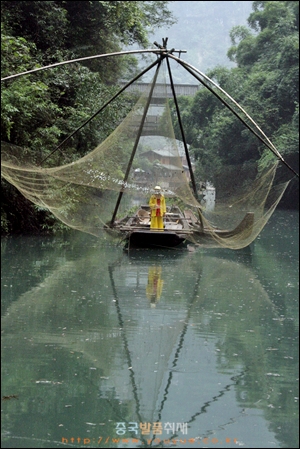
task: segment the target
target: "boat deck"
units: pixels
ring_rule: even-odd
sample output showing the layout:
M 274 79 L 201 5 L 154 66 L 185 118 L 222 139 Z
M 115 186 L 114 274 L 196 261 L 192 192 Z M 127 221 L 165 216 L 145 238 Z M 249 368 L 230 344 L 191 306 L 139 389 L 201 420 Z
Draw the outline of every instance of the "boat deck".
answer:
M 141 206 L 133 216 L 127 217 L 115 224 L 115 229 L 118 229 L 124 236 L 129 247 L 174 247 L 182 243 L 186 240 L 193 241 L 200 243 L 215 242 L 216 239 L 231 239 L 239 235 L 247 239 L 252 232 L 254 220 L 254 216 L 253 212 L 247 212 L 241 222 L 232 230 L 203 227 L 191 210 L 185 210 L 183 214 L 177 206 L 170 206 L 164 218 L 164 228 L 160 229 L 150 228 L 150 210 L 149 206 Z

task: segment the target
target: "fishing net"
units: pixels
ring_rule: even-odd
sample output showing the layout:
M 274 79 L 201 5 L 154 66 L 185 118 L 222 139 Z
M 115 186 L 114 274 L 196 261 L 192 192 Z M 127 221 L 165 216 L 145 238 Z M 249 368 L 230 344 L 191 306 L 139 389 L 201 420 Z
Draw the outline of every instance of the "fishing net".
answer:
M 130 112 L 110 135 L 95 148 L 91 148 L 89 153 L 75 162 L 55 167 L 38 166 L 28 159 L 29 151 L 2 141 L 1 162 L 1 175 L 33 203 L 52 212 L 54 216 L 70 227 L 102 238 L 104 228 L 118 237 L 118 227 L 113 226 L 127 214 L 133 214 L 140 205 L 147 204 L 155 186 L 161 186 L 168 207 L 175 203 L 183 209 L 190 223 L 194 223 L 193 232 L 187 233 L 186 239 L 195 244 L 215 246 L 237 249 L 247 246 L 258 236 L 278 204 L 289 182 L 287 178 L 280 182 L 277 157 L 265 170 L 260 170 L 257 160 L 246 160 L 234 165 L 212 166 L 210 172 L 205 171 L 204 179 L 195 181 L 191 172 L 195 165 L 188 152 L 188 143 L 175 138 L 170 109 L 176 102 L 170 94 L 170 69 L 165 59 L 153 67 L 153 79 L 143 91 Z M 139 88 L 137 81 L 130 84 L 131 95 L 137 95 Z

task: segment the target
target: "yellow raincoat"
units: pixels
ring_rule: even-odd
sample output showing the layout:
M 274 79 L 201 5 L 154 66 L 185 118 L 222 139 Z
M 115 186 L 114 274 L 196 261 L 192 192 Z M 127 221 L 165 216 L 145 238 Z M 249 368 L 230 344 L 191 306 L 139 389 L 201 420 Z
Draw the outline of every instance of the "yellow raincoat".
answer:
M 151 211 L 151 217 L 150 228 L 153 229 L 163 229 L 164 225 L 163 218 L 166 212 L 166 207 L 164 195 L 160 194 L 155 194 L 150 197 L 149 204 Z

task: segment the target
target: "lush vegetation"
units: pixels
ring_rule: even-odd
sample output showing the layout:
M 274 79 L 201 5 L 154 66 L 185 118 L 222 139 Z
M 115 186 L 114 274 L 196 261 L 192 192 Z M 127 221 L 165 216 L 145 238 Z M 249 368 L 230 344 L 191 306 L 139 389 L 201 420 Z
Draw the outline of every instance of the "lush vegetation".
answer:
M 156 27 L 171 24 L 173 19 L 167 8 L 169 2 L 160 1 L 148 2 L 94 1 L 89 2 L 57 1 L 2 1 L 1 5 L 2 59 L 2 77 L 61 61 L 92 55 L 115 52 L 131 44 L 148 46 L 147 37 Z M 299 3 L 295 1 L 255 1 L 246 26 L 234 26 L 230 33 L 232 45 L 229 49 L 228 57 L 236 66 L 231 69 L 218 66 L 207 75 L 218 83 L 249 112 L 275 144 L 289 164 L 296 168 L 298 164 L 299 98 Z M 32 161 L 38 163 L 49 155 L 60 142 L 92 115 L 114 91 L 114 82 L 135 74 L 138 69 L 134 57 L 121 57 L 67 65 L 2 83 L 1 96 L 2 103 L 1 118 L 2 139 L 28 149 Z M 261 166 L 267 165 L 272 154 L 264 148 L 207 90 L 201 89 L 194 99 L 179 98 L 183 124 L 187 139 L 192 146 L 196 161 L 201 161 L 195 174 L 200 180 L 210 168 L 220 166 L 224 163 L 239 164 L 241 155 L 249 160 L 261 156 Z M 28 203 L 12 186 L 2 181 L 2 205 L 1 216 L 2 232 L 34 231 L 43 227 L 53 228 L 55 222 L 49 215 Z M 47 160 L 55 165 L 76 159 L 98 143 L 109 133 L 130 105 L 119 101 L 101 120 L 101 127 L 97 126 L 97 120 L 93 121 L 77 136 L 72 139 L 71 147 L 66 150 L 58 151 Z M 295 203 L 298 181 L 293 186 L 292 199 Z M 181 133 L 176 129 L 177 138 Z
M 218 66 L 207 74 L 218 84 L 242 105 L 271 139 L 288 163 L 296 170 L 298 165 L 299 129 L 299 29 L 298 1 L 254 1 L 253 10 L 248 19 L 249 27 L 239 26 L 234 27 L 230 34 L 232 45 L 228 52 L 228 57 L 236 63 L 236 67 L 231 69 Z M 194 98 L 179 98 L 183 124 L 188 142 L 192 145 L 195 158 L 200 162 L 197 175 L 204 180 L 207 173 L 212 173 L 211 167 L 220 167 L 224 164 L 238 164 L 243 160 L 250 160 L 260 158 L 260 167 L 266 166 L 273 155 L 269 150 L 265 150 L 263 145 L 245 129 L 244 125 L 238 121 L 229 110 L 204 87 Z M 178 128 L 175 132 L 180 139 L 180 133 Z
M 83 123 L 91 117 L 116 90 L 115 82 L 121 78 L 132 77 L 137 72 L 137 64 L 135 58 L 127 56 L 120 58 L 108 58 L 67 65 L 28 76 L 24 76 L 2 83 L 1 96 L 1 131 L 3 140 L 27 149 L 30 162 L 39 163 L 47 157 L 47 162 L 53 166 L 72 161 L 86 153 L 88 149 L 94 148 L 101 140 L 109 134 L 129 106 L 126 102 L 114 101 L 114 107 L 101 116 L 101 127 L 98 120 L 92 121 L 78 134 L 72 138 L 71 146 L 57 151 L 51 156 L 53 149 Z M 160 26 L 172 24 L 174 20 L 167 8 L 168 1 L 132 2 L 110 1 L 4 1 L 1 4 L 1 23 L 2 77 L 63 61 L 95 55 L 117 52 L 134 43 L 142 47 L 148 47 L 148 33 Z M 55 220 L 48 214 L 35 208 L 11 186 L 2 180 L 2 201 L 1 218 L 2 232 L 34 232 L 38 229 L 54 227 Z

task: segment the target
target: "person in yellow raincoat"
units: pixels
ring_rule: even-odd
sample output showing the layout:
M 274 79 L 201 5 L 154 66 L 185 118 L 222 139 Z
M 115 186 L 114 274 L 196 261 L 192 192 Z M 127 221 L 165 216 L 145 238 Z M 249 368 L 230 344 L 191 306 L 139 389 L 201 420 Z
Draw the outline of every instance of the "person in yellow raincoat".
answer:
M 161 187 L 157 185 L 154 189 L 155 193 L 150 197 L 149 204 L 151 212 L 150 230 L 151 229 L 163 229 L 164 227 L 164 223 L 163 218 L 166 212 L 166 205 L 164 196 L 161 191 Z

